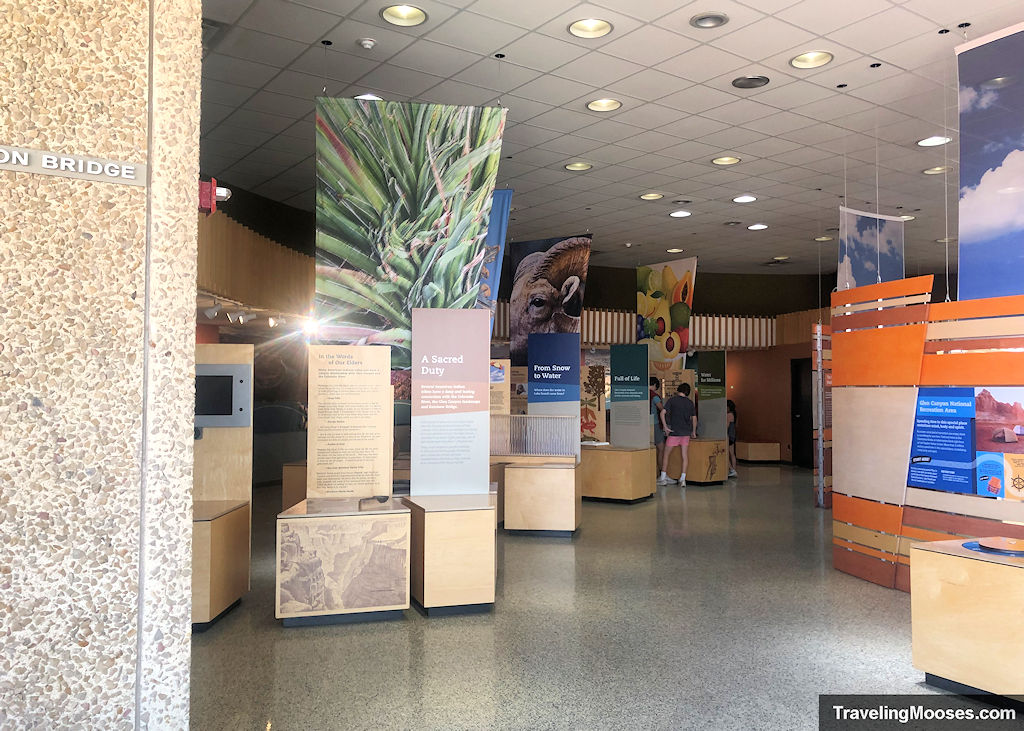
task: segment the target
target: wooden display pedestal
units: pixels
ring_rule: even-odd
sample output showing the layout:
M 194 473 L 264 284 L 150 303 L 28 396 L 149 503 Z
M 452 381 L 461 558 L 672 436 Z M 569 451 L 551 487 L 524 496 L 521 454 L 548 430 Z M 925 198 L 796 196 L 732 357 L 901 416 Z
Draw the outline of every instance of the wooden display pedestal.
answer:
M 688 452 L 688 466 L 686 480 L 687 484 L 707 485 L 724 483 L 728 476 L 728 440 L 707 439 L 699 438 L 690 440 Z M 681 474 L 681 460 L 680 451 L 677 447 L 671 452 L 667 474 L 671 479 L 678 480 Z
M 195 631 L 200 631 L 235 605 L 249 589 L 250 533 L 250 507 L 248 502 L 228 500 L 197 501 L 193 504 L 192 599 L 192 623 L 197 626 Z
M 282 512 L 306 499 L 307 495 L 306 485 L 307 477 L 307 465 L 306 461 L 297 462 L 284 464 L 282 470 Z
M 582 482 L 582 471 L 574 465 L 557 464 L 547 465 L 520 465 L 512 464 L 505 467 L 505 515 L 504 526 L 506 530 L 570 536 L 579 528 L 581 516 Z
M 651 448 L 624 448 L 612 446 L 588 446 L 584 443 L 581 453 L 581 462 L 578 469 L 582 472 L 582 497 L 629 502 L 635 502 L 649 497 L 655 492 L 657 475 L 654 465 L 655 450 Z
M 490 501 L 495 509 L 495 528 L 499 527 L 504 521 L 504 501 L 505 463 L 495 463 L 492 461 L 490 468 L 489 478 L 491 486 Z
M 1015 621 L 1024 605 L 1024 558 L 976 551 L 964 548 L 965 539 L 913 544 L 910 554 L 913 665 L 935 680 L 944 680 L 1002 696 L 1024 696 L 1024 678 L 1019 671 L 1024 652 L 1024 637 Z
M 737 441 L 736 446 L 736 452 L 737 460 L 747 462 L 762 462 L 777 463 L 781 461 L 781 449 L 779 443 L 771 442 L 745 442 Z
M 487 494 L 475 495 L 429 496 L 405 497 L 402 502 L 411 510 L 411 596 L 427 614 L 484 611 L 493 608 L 495 596 L 496 556 L 494 508 Z
M 281 513 L 277 520 L 276 583 L 276 617 L 280 619 L 306 619 L 302 622 L 289 622 L 286 626 L 372 619 L 391 619 L 410 606 L 410 508 L 390 498 L 382 502 L 375 497 L 338 499 L 307 499 Z

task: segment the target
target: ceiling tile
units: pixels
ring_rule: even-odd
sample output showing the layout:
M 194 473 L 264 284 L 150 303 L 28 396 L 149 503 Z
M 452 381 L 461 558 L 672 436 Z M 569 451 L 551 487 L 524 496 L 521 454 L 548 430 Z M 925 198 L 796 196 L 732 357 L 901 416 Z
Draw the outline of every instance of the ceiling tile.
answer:
M 936 29 L 933 23 L 900 7 L 895 7 L 827 34 L 831 38 L 849 47 L 856 48 L 868 54 L 875 51 L 929 32 L 934 33 Z
M 374 16 L 376 20 L 372 23 L 362 22 L 352 17 L 346 19 L 332 30 L 327 36 L 333 43 L 330 51 L 353 55 L 368 61 L 384 61 L 414 42 L 415 38 L 405 33 L 394 30 L 390 27 L 382 27 L 384 23 Z M 366 49 L 360 46 L 359 39 L 372 38 L 377 44 L 371 49 Z
M 259 92 L 246 102 L 242 108 L 297 119 L 306 115 L 314 109 L 313 99 L 302 100 L 292 96 L 288 96 L 264 90 Z
M 263 86 L 278 73 L 278 67 L 258 63 L 216 53 L 212 53 L 203 58 L 202 71 L 203 78 L 218 80 L 242 86 L 257 88 Z
M 538 33 L 531 33 L 500 49 L 506 56 L 508 61 L 540 71 L 550 71 L 586 53 L 587 50 Z
M 530 119 L 532 124 L 537 126 L 564 132 L 572 132 L 592 124 L 593 120 L 592 115 L 568 109 L 556 108 Z
M 601 47 L 639 27 L 641 23 L 635 19 L 608 9 L 585 3 L 581 3 L 539 27 L 538 31 L 553 38 L 592 50 Z M 610 22 L 613 27 L 613 31 L 604 37 L 595 39 L 584 39 L 575 37 L 568 32 L 568 26 L 577 20 L 586 18 L 599 18 Z
M 652 104 L 647 104 L 623 111 L 615 116 L 615 121 L 631 124 L 644 129 L 655 129 L 679 120 L 683 115 L 677 110 Z
M 617 56 L 647 66 L 653 66 L 694 47 L 695 41 L 652 25 L 647 25 L 609 42 L 602 47 L 602 52 Z
M 710 42 L 765 17 L 764 13 L 732 0 L 716 0 L 713 10 L 727 14 L 729 21 L 724 25 L 713 29 L 697 28 L 690 25 L 690 19 L 695 15 L 709 9 L 692 2 L 686 4 L 678 10 L 658 20 L 659 26 L 678 33 L 701 43 Z
M 427 34 L 426 38 L 477 53 L 490 55 L 508 45 L 521 36 L 525 35 L 525 31 L 521 28 L 470 12 L 460 12 Z
M 426 90 L 435 86 L 442 81 L 440 77 L 387 64 L 383 64 L 359 79 L 359 84 L 375 89 L 401 94 L 412 97 L 420 97 Z M 490 93 L 486 93 L 484 99 L 490 98 Z
M 235 127 L 225 124 L 221 124 L 204 137 L 210 142 L 202 147 L 215 151 L 221 142 L 253 146 L 261 145 L 273 136 L 273 133 L 244 127 Z
M 697 141 L 688 141 L 665 148 L 660 152 L 662 154 L 686 161 L 699 160 L 709 163 L 711 159 L 720 153 L 720 148 L 702 143 Z
M 242 14 L 249 6 L 252 0 L 203 0 L 202 5 L 202 13 L 203 17 L 217 22 L 230 24 L 235 23 Z
M 286 95 L 290 97 L 309 100 L 311 103 L 315 97 L 321 95 L 324 81 L 321 77 L 295 71 L 286 70 L 282 72 L 263 88 L 268 91 Z M 341 83 L 333 80 L 327 80 L 328 93 L 334 94 Z
M 826 121 L 830 121 L 835 119 L 871 109 L 872 105 L 856 98 L 845 96 L 837 96 L 797 107 L 793 111 L 802 115 Z
M 512 122 L 522 122 L 530 119 L 551 109 L 551 105 L 546 104 L 518 97 L 507 95 L 503 95 L 501 100 L 508 110 L 508 119 Z
M 596 141 L 571 135 L 565 135 L 540 144 L 541 148 L 561 153 L 567 156 L 586 158 L 587 154 L 596 147 L 600 146 L 600 143 Z M 563 170 L 565 161 L 561 163 L 556 163 L 555 167 Z
M 767 91 L 757 97 L 756 102 L 767 104 L 783 110 L 820 100 L 830 96 L 836 92 L 805 81 L 797 81 L 772 90 Z
M 733 95 L 701 85 L 697 85 L 669 95 L 659 100 L 659 104 L 694 114 L 700 113 L 728 104 L 738 99 Z
M 274 114 L 239 109 L 223 121 L 229 126 L 264 132 L 279 133 L 294 123 L 294 119 Z
M 378 61 L 349 54 L 328 50 L 326 56 L 322 47 L 317 46 L 310 48 L 294 61 L 290 66 L 290 70 L 297 71 L 319 77 L 345 82 L 353 82 L 378 66 Z
M 217 45 L 217 53 L 279 67 L 286 66 L 307 49 L 307 44 L 235 26 L 229 29 Z
M 491 90 L 455 81 L 449 79 L 442 82 L 422 93 L 416 95 L 417 99 L 428 102 L 472 106 L 490 105 L 493 95 Z
M 202 129 L 200 133 L 205 134 L 235 111 L 236 107 L 231 105 L 225 105 L 203 100 L 201 104 L 201 112 L 200 116 Z
M 625 147 L 642 150 L 649 152 L 661 151 L 666 148 L 675 146 L 678 142 L 677 138 L 663 133 L 651 131 L 646 131 L 621 140 L 619 144 Z
M 558 132 L 520 123 L 506 127 L 504 138 L 514 143 L 530 146 L 535 146 L 560 136 L 562 135 Z
M 747 26 L 716 39 L 712 42 L 714 46 L 730 53 L 756 61 L 772 56 L 792 46 L 805 43 L 815 38 L 815 34 L 768 16 Z
M 331 28 L 339 23 L 341 19 L 338 15 L 334 15 L 281 0 L 256 0 L 238 22 L 239 26 L 264 33 L 270 34 L 309 44 L 322 38 Z
M 597 0 L 597 5 L 649 22 L 661 17 L 680 7 L 680 0 L 644 0 L 640 3 L 635 0 Z
M 201 79 L 201 99 L 204 104 L 208 101 L 220 104 L 236 106 L 242 103 L 254 94 L 254 88 L 218 81 L 214 79 Z
M 659 128 L 660 131 L 685 139 L 697 139 L 703 136 L 730 127 L 725 123 L 695 115 L 680 115 L 678 119 Z
M 346 16 L 363 3 L 363 0 L 289 0 L 294 4 L 325 11 L 341 16 Z M 203 0 L 204 7 L 209 0 Z
M 478 0 L 468 5 L 468 9 L 475 13 L 508 23 L 514 24 L 532 30 L 556 17 L 576 4 L 576 0 L 516 0 L 512 2 L 505 0 Z
M 657 65 L 656 69 L 696 82 L 701 82 L 715 77 L 725 72 L 744 66 L 747 62 L 744 58 L 738 57 L 726 51 L 706 45 L 701 45 Z
M 642 70 L 642 66 L 599 52 L 591 52 L 556 69 L 553 73 L 560 77 L 582 82 L 594 87 L 611 86 L 618 80 L 636 73 Z
M 724 105 L 703 111 L 704 116 L 731 124 L 739 125 L 768 115 L 774 112 L 773 108 L 750 100 L 740 99 Z
M 694 85 L 691 82 L 676 76 L 653 69 L 646 69 L 633 75 L 610 84 L 609 87 L 615 91 L 622 91 L 631 96 L 647 101 L 656 100 L 664 96 Z
M 640 133 L 642 129 L 610 119 L 594 123 L 577 131 L 577 135 L 609 143 L 617 142 Z
M 585 84 L 549 75 L 545 75 L 525 84 L 515 89 L 516 96 L 556 106 L 560 105 L 579 97 L 592 88 Z
M 824 3 L 819 0 L 804 0 L 777 13 L 776 17 L 820 35 L 840 28 L 892 7 L 888 0 L 859 0 L 849 3 Z
M 634 158 L 638 155 L 638 151 L 610 144 L 606 144 L 588 153 L 588 155 L 593 161 L 611 164 L 616 164 L 623 163 Z
M 377 29 L 418 37 L 423 36 L 456 14 L 457 9 L 452 7 L 450 3 L 443 3 L 436 0 L 416 0 L 415 6 L 423 10 L 427 15 L 427 22 L 417 26 L 397 27 L 383 20 L 379 12 L 390 3 L 383 2 L 357 2 L 357 7 L 347 14 L 349 18 Z M 315 0 L 326 5 L 334 0 Z M 370 37 L 380 40 L 379 36 L 369 33 Z M 344 0 L 349 3 L 353 0 Z
M 540 72 L 492 58 L 483 58 L 468 68 L 456 74 L 453 79 L 491 89 L 497 93 L 505 93 L 537 78 Z
M 405 68 L 445 77 L 452 76 L 481 60 L 479 55 L 471 53 L 427 40 L 421 39 L 404 49 L 389 60 L 389 64 L 394 64 Z M 497 62 L 492 59 L 493 64 Z
M 765 134 L 774 135 L 790 132 L 817 124 L 815 120 L 787 111 L 783 111 L 744 123 L 745 127 Z

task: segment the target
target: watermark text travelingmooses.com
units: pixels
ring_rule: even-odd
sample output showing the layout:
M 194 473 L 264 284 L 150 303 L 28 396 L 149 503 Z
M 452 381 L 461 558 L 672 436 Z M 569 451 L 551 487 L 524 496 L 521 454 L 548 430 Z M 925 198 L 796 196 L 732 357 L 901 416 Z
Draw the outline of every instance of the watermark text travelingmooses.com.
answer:
M 945 695 L 887 695 L 821 695 L 819 699 L 819 730 L 826 731 L 845 729 L 952 729 L 969 728 L 992 729 L 1020 729 L 1024 720 L 1024 706 L 1011 699 L 996 699 L 992 697 Z M 996 705 L 993 700 L 1001 701 Z

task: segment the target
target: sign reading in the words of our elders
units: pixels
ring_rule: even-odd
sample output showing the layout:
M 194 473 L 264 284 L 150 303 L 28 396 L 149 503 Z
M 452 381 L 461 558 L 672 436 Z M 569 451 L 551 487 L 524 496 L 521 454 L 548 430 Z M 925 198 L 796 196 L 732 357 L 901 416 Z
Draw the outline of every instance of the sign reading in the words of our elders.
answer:
M 40 150 L 6 146 L 0 146 L 0 170 L 9 170 L 17 172 L 48 175 L 103 182 L 139 186 L 146 186 L 146 165 L 84 156 L 63 154 Z

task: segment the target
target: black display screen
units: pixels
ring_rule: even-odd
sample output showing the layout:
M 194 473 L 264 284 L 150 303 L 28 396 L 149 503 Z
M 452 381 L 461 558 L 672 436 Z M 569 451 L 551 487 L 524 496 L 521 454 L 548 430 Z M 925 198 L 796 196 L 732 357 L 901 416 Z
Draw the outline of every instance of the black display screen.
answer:
M 233 414 L 232 398 L 233 394 L 233 376 L 227 375 L 196 375 L 196 396 L 195 415 L 200 416 L 229 416 Z

